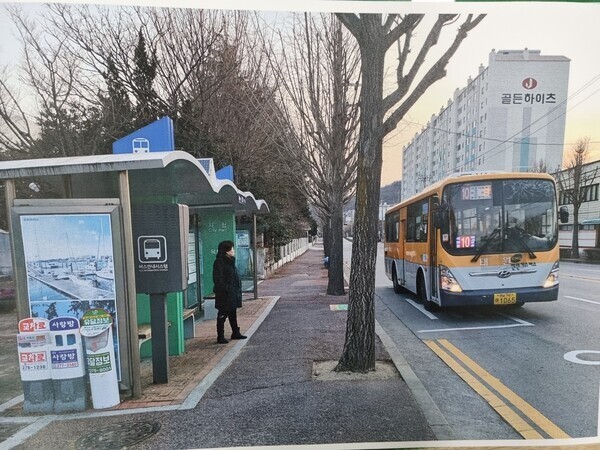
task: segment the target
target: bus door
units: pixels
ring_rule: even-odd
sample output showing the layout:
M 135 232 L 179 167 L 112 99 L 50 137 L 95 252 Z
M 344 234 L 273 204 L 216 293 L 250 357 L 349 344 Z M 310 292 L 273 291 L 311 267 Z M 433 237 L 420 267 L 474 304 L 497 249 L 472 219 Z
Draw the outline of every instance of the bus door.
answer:
M 433 212 L 438 208 L 439 202 L 437 195 L 430 198 L 429 207 L 429 219 L 428 223 L 429 229 L 429 248 L 430 262 L 429 260 L 430 268 L 430 298 L 439 298 L 438 293 L 438 285 L 437 281 L 438 277 L 437 270 L 437 230 L 434 226 L 433 222 Z
M 397 266 L 398 272 L 397 276 L 400 284 L 404 286 L 406 285 L 405 266 L 405 243 L 406 239 L 407 215 L 407 211 L 405 207 L 400 210 L 399 233 L 399 249 L 397 257 Z

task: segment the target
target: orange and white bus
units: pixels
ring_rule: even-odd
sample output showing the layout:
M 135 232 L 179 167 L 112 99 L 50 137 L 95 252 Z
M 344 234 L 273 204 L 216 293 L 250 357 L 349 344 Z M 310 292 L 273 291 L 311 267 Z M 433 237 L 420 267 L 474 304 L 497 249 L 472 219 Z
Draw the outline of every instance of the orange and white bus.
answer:
M 416 294 L 428 310 L 449 306 L 522 304 L 526 302 L 553 301 L 558 299 L 559 248 L 558 243 L 558 215 L 563 223 L 568 221 L 568 211 L 564 207 L 557 211 L 556 187 L 554 179 L 549 174 L 488 172 L 484 173 L 462 173 L 451 176 L 431 186 L 419 194 L 391 208 L 386 212 L 384 254 L 386 273 L 397 293 L 405 289 Z

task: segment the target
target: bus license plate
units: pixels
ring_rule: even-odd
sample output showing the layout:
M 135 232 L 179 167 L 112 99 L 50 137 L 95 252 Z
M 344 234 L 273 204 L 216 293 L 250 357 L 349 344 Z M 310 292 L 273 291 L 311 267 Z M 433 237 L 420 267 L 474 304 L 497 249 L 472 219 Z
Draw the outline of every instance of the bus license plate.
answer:
M 517 297 L 516 293 L 502 293 L 498 294 L 494 294 L 494 305 L 500 305 L 515 304 L 517 299 Z

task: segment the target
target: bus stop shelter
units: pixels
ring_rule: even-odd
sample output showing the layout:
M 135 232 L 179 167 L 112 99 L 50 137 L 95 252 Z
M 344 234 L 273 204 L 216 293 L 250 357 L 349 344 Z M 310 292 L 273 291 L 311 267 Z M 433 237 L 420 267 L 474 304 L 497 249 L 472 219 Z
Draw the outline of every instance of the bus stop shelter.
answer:
M 185 205 L 189 214 L 189 228 L 184 231 L 190 233 L 188 255 L 190 271 L 195 268 L 196 284 L 201 283 L 203 268 L 211 265 L 217 240 L 236 240 L 236 217 L 250 217 L 252 252 L 256 262 L 256 215 L 268 213 L 266 201 L 256 199 L 252 193 L 239 190 L 231 180 L 219 180 L 196 159 L 184 151 L 151 153 L 119 154 L 8 161 L 0 161 L 0 178 L 4 186 L 16 287 L 18 319 L 29 318 L 32 312 L 28 290 L 28 262 L 24 256 L 24 240 L 33 237 L 24 235 L 22 227 L 25 221 L 38 215 L 47 216 L 76 217 L 80 214 L 96 217 L 106 215 L 112 231 L 114 291 L 118 340 L 121 390 L 135 397 L 140 396 L 140 348 L 138 326 L 142 321 L 139 316 L 150 313 L 143 306 L 145 297 L 136 290 L 136 260 L 132 213 L 139 205 Z M 183 317 L 186 308 L 193 300 L 186 305 L 187 288 L 179 292 L 170 292 L 167 297 L 169 321 L 169 354 L 182 354 L 184 345 Z M 19 180 L 37 191 L 33 198 L 18 198 L 16 186 Z M 64 237 L 66 257 L 73 253 L 68 235 Z M 62 236 L 45 236 L 42 228 L 36 238 L 62 240 Z M 201 295 L 202 286 L 196 285 L 195 289 Z M 51 263 L 46 259 L 43 267 L 50 267 Z M 257 295 L 256 278 L 253 291 Z

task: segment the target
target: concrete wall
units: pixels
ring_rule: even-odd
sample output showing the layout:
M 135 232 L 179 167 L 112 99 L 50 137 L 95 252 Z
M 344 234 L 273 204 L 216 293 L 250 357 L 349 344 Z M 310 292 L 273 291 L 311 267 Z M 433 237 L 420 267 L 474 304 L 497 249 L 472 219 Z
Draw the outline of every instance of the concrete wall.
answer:
M 11 251 L 9 233 L 3 230 L 0 230 L 0 276 L 12 276 L 12 266 Z
M 288 244 L 280 248 L 280 259 L 277 261 L 265 261 L 265 272 L 267 277 L 271 275 L 275 271 L 286 263 L 291 261 L 308 250 L 310 244 L 308 238 L 300 238 L 292 241 Z

